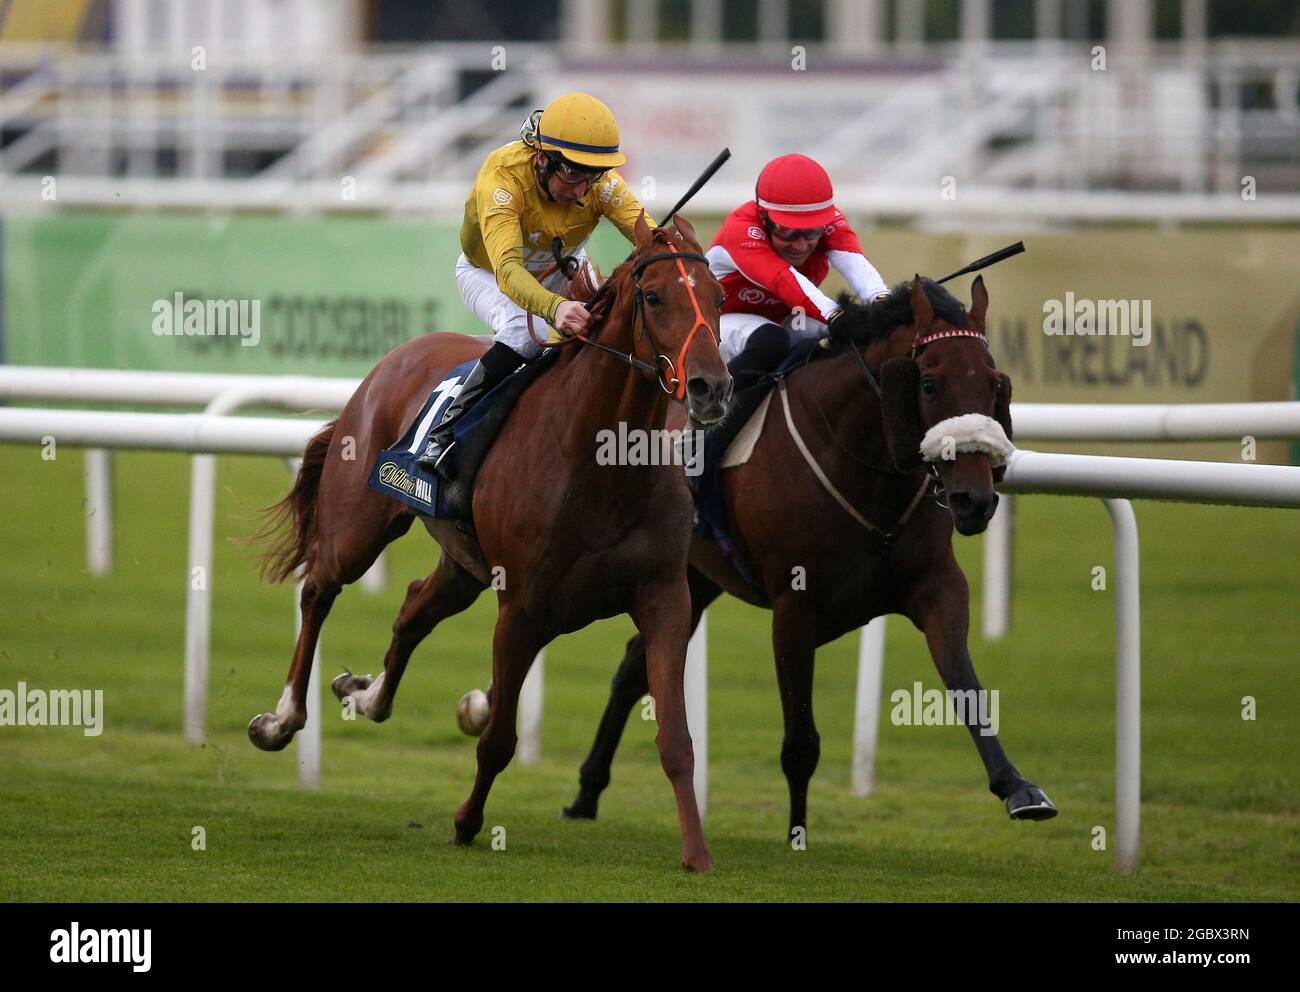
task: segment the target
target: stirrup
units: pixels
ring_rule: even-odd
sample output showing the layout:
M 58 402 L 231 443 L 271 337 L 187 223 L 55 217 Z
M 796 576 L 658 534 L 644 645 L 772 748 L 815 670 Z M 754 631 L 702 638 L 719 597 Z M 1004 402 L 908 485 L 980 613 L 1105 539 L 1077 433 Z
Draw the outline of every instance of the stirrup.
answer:
M 453 438 L 441 451 L 433 462 L 431 467 L 441 478 L 448 482 L 456 481 L 456 463 L 454 457 L 450 457 L 457 447 L 457 443 Z
M 435 435 L 430 437 L 426 443 L 425 450 L 415 460 L 416 464 L 427 470 L 434 471 L 441 475 L 441 469 L 446 467 L 448 463 L 445 460 L 448 453 L 454 448 L 456 443 L 454 437 L 449 437 L 445 444 L 440 443 Z

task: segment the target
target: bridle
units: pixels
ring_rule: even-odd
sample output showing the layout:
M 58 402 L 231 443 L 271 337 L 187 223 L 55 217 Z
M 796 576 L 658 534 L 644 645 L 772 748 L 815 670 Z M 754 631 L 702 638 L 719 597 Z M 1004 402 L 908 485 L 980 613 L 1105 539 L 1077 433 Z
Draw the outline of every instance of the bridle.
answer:
M 636 261 L 633 268 L 633 282 L 634 288 L 632 326 L 635 334 L 638 325 L 654 356 L 654 364 L 641 360 L 632 353 L 626 353 L 610 347 L 583 334 L 577 334 L 557 342 L 541 341 L 532 330 L 531 315 L 529 313 L 528 329 L 535 342 L 544 348 L 561 346 L 575 340 L 597 348 L 626 361 L 629 365 L 653 376 L 663 391 L 681 401 L 685 396 L 685 382 L 679 377 L 678 368 L 684 366 L 687 351 L 701 328 L 707 329 L 712 336 L 712 329 L 703 314 L 691 281 L 683 263 L 687 261 L 697 261 L 708 265 L 708 258 L 701 253 L 679 251 L 672 243 L 666 243 L 668 251 L 644 257 Z M 640 280 L 648 265 L 663 261 L 673 261 L 676 265 L 694 310 L 695 320 L 685 338 L 675 361 L 660 346 L 644 314 L 645 299 Z M 557 261 L 557 266 L 567 273 L 566 259 Z
M 634 291 L 633 330 L 639 325 L 654 354 L 656 378 L 663 390 L 679 400 L 685 398 L 685 382 L 678 377 L 678 366 L 684 368 L 686 353 L 701 327 L 712 333 L 712 329 L 703 315 L 690 278 L 685 269 L 684 260 L 698 261 L 708 265 L 707 257 L 698 253 L 679 252 L 672 243 L 667 243 L 668 252 L 652 255 L 638 260 L 633 268 Z M 695 320 L 686 336 L 674 362 L 660 347 L 644 315 L 644 294 L 639 281 L 646 267 L 658 261 L 674 261 L 677 267 L 693 308 Z
M 925 347 L 934 342 L 959 337 L 969 337 L 978 339 L 988 349 L 988 341 L 985 334 L 974 328 L 947 328 L 914 338 L 909 358 L 914 360 Z M 836 437 L 822 407 L 816 390 L 812 390 L 813 403 L 833 444 L 854 461 L 874 471 L 892 474 L 894 469 L 883 469 L 866 461 L 847 449 Z M 850 341 L 849 346 L 866 380 L 884 407 L 883 389 L 865 361 L 863 354 L 855 342 Z M 941 508 L 949 508 L 942 498 L 947 495 L 936 463 L 926 462 L 925 469 L 932 478 L 931 494 Z M 808 364 L 814 352 L 810 351 L 804 365 Z

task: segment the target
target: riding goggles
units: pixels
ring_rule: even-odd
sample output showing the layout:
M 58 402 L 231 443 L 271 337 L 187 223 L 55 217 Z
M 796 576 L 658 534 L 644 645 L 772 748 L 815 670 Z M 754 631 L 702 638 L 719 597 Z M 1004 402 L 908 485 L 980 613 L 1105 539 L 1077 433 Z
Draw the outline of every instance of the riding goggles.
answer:
M 826 232 L 826 227 L 822 226 L 811 228 L 790 228 L 773 225 L 769 223 L 769 230 L 772 235 L 784 241 L 810 240 L 815 241 L 820 239 Z
M 584 180 L 594 184 L 602 178 L 609 169 L 589 169 L 574 165 L 555 153 L 547 153 L 547 159 L 554 174 L 558 176 L 563 182 L 576 185 Z

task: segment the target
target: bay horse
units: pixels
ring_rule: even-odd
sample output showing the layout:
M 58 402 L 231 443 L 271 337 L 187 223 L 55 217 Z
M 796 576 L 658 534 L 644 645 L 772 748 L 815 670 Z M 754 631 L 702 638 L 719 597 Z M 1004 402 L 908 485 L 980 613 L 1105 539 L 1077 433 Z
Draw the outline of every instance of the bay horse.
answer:
M 764 429 L 747 463 L 720 473 L 733 544 L 755 581 L 745 581 L 716 541 L 695 537 L 690 551 L 691 630 L 709 604 L 724 591 L 773 612 L 772 637 L 784 722 L 781 764 L 789 786 L 789 829 L 806 828 L 807 789 L 821 752 L 812 703 L 815 649 L 887 613 L 904 614 L 922 633 L 947 690 L 981 690 L 968 650 L 969 590 L 952 550 L 952 529 L 966 536 L 983 532 L 996 507 L 997 462 L 1010 450 L 1010 378 L 997 369 L 984 336 L 988 296 L 981 276 L 974 281 L 970 314 L 941 286 L 920 276 L 867 306 L 845 303 L 821 352 L 786 376 L 783 396 L 771 397 Z M 594 818 L 628 714 L 647 691 L 644 641 L 638 635 L 629 641 L 591 752 L 581 767 L 579 796 L 563 813 L 569 818 Z M 1042 790 L 1019 774 L 990 728 L 966 721 L 994 792 L 1015 819 L 1047 819 L 1058 812 Z M 922 458 L 922 442 L 932 457 L 928 468 L 948 499 L 947 507 L 924 495 L 931 477 Z
M 693 789 L 693 752 L 686 722 L 682 680 L 691 614 L 686 568 L 693 505 L 681 467 L 597 464 L 598 436 L 605 430 L 652 433 L 664 427 L 672 398 L 701 427 L 723 418 L 731 393 L 731 378 L 718 352 L 718 322 L 723 290 L 711 274 L 692 227 L 683 219 L 653 230 L 642 215 L 636 226 L 634 254 L 614 271 L 587 348 L 572 342 L 522 395 L 478 471 L 470 521 L 422 519 L 443 550 L 437 569 L 409 585 L 379 677 L 339 676 L 334 693 L 374 721 L 386 720 L 411 651 L 442 620 L 467 608 L 489 584 L 498 590 L 499 611 L 492 646 L 493 697 L 487 725 L 477 746 L 477 774 L 471 794 L 455 815 L 454 843 L 469 844 L 480 830 L 490 785 L 515 754 L 518 693 L 535 656 L 550 640 L 602 618 L 628 613 L 644 638 L 647 676 L 658 701 L 660 760 L 674 791 L 682 838 L 682 862 L 694 872 L 712 869 Z M 336 595 L 363 575 L 386 545 L 406 533 L 415 519 L 408 507 L 367 487 L 375 457 L 409 428 L 432 390 L 453 368 L 485 351 L 485 338 L 438 332 L 405 342 L 379 361 L 338 416 L 309 441 L 293 488 L 273 509 L 270 534 L 280 531 L 266 558 L 266 574 L 275 582 L 302 570 L 302 625 L 285 688 L 275 711 L 254 717 L 247 730 L 254 745 L 265 750 L 281 750 L 306 721 L 305 697 L 316 640 Z M 595 287 L 581 274 L 569 295 L 584 300 Z

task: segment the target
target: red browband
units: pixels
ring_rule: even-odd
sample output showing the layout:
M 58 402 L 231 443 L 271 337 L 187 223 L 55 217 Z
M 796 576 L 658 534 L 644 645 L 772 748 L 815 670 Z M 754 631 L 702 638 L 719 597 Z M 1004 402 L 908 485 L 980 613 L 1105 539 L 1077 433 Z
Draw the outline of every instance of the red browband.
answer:
M 937 340 L 956 337 L 971 337 L 979 339 L 987 346 L 986 336 L 978 330 L 967 328 L 951 328 L 946 330 L 936 331 L 914 340 L 913 347 L 914 353 L 923 347 Z

